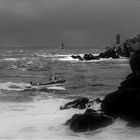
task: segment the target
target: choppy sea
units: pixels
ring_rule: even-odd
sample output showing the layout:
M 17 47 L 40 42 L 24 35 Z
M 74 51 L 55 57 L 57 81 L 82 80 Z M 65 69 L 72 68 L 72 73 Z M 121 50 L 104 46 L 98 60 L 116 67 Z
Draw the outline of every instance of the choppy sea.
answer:
M 124 58 L 118 59 L 105 59 L 89 61 L 79 61 L 71 58 L 72 54 L 77 54 L 82 56 L 85 53 L 99 54 L 102 50 L 82 47 L 59 49 L 44 47 L 25 47 L 9 48 L 0 48 L 0 139 L 33 139 L 72 140 L 120 140 L 140 140 L 140 128 L 132 128 L 127 126 L 125 121 L 118 119 L 111 125 L 105 128 L 102 128 L 95 131 L 80 133 L 75 133 L 70 130 L 69 127 L 63 124 L 75 113 L 82 113 L 86 110 L 71 109 L 65 110 L 59 110 L 60 106 L 78 97 L 88 97 L 94 99 L 100 96 L 103 96 L 115 90 L 119 87 L 120 82 L 124 80 L 127 75 L 131 72 L 128 59 Z M 40 82 L 41 83 L 48 82 L 50 78 L 54 73 L 58 80 L 65 79 L 66 81 L 64 84 L 46 87 L 39 89 L 30 89 L 26 88 L 31 81 L 34 83 Z

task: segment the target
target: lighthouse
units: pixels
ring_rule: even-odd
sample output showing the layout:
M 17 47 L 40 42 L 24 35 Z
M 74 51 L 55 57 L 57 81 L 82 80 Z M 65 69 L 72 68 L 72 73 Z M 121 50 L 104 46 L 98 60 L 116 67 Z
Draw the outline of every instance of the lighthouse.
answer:
M 120 34 L 117 34 L 116 37 L 116 44 L 120 44 Z

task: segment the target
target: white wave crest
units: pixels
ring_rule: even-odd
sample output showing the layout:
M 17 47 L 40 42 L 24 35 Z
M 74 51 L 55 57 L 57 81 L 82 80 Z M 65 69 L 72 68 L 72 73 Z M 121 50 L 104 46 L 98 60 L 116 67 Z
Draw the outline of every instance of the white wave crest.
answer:
M 12 58 L 8 57 L 6 58 L 4 58 L 0 59 L 0 61 L 13 61 L 26 60 L 28 58 L 24 57 L 20 58 L 16 58 L 12 57 L 14 58 L 10 57 Z
M 2 58 L 4 59 L 0 59 L 2 61 L 17 61 L 19 59 L 15 58 Z
M 22 91 L 27 87 L 30 85 L 26 83 L 16 83 L 12 82 L 8 82 L 6 83 L 0 83 L 0 90 L 9 90 L 18 91 Z
M 51 89 L 58 90 L 66 90 L 64 86 L 49 86 L 51 87 L 47 87 L 47 89 Z
M 66 57 L 68 55 L 64 54 L 36 54 L 36 56 L 47 58 L 45 57 L 52 57 L 50 58 L 57 57 Z M 71 55 L 72 55 L 72 54 L 71 53 Z
M 19 91 L 30 90 L 28 91 L 32 90 L 36 90 L 34 89 L 39 90 L 46 89 L 61 90 L 65 90 L 65 86 L 63 85 L 51 85 L 47 86 L 49 85 L 37 86 L 33 86 L 29 83 L 17 83 L 11 82 L 7 82 L 5 83 L 0 83 L 0 90 L 4 90 L 15 91 Z
M 75 59 L 71 57 L 73 55 L 68 55 L 61 57 L 53 58 L 53 60 L 63 61 L 67 61 L 80 62 L 100 62 L 107 61 L 111 61 L 116 62 L 114 61 L 119 62 L 127 62 L 128 60 L 128 59 L 124 57 L 120 57 L 119 59 L 107 58 L 102 58 L 94 60 L 83 60 Z M 82 59 L 84 55 L 84 54 L 75 54 L 81 56 Z M 92 55 L 96 56 L 99 54 L 94 54 Z

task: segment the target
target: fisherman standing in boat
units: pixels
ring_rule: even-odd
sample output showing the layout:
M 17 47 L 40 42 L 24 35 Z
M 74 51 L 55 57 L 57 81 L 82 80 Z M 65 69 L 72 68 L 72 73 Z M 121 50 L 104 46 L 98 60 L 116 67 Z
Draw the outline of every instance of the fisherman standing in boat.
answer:
M 50 78 L 50 82 L 56 82 L 57 80 L 55 73 L 52 73 L 52 77 Z
M 61 45 L 61 49 L 64 49 L 64 43 L 62 41 Z

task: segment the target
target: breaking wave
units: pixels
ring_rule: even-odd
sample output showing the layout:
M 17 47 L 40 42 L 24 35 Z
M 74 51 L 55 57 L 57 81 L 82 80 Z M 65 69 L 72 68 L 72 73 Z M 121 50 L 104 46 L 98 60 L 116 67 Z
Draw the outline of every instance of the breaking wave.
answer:
M 7 82 L 5 83 L 0 83 L 0 90 L 16 91 L 23 91 L 27 90 L 25 91 L 43 90 L 44 92 L 45 89 L 58 90 L 65 90 L 65 86 L 63 85 L 54 85 L 50 86 L 52 85 L 47 86 L 43 86 L 39 87 L 40 86 L 33 87 L 28 83 L 17 83 L 11 82 Z

